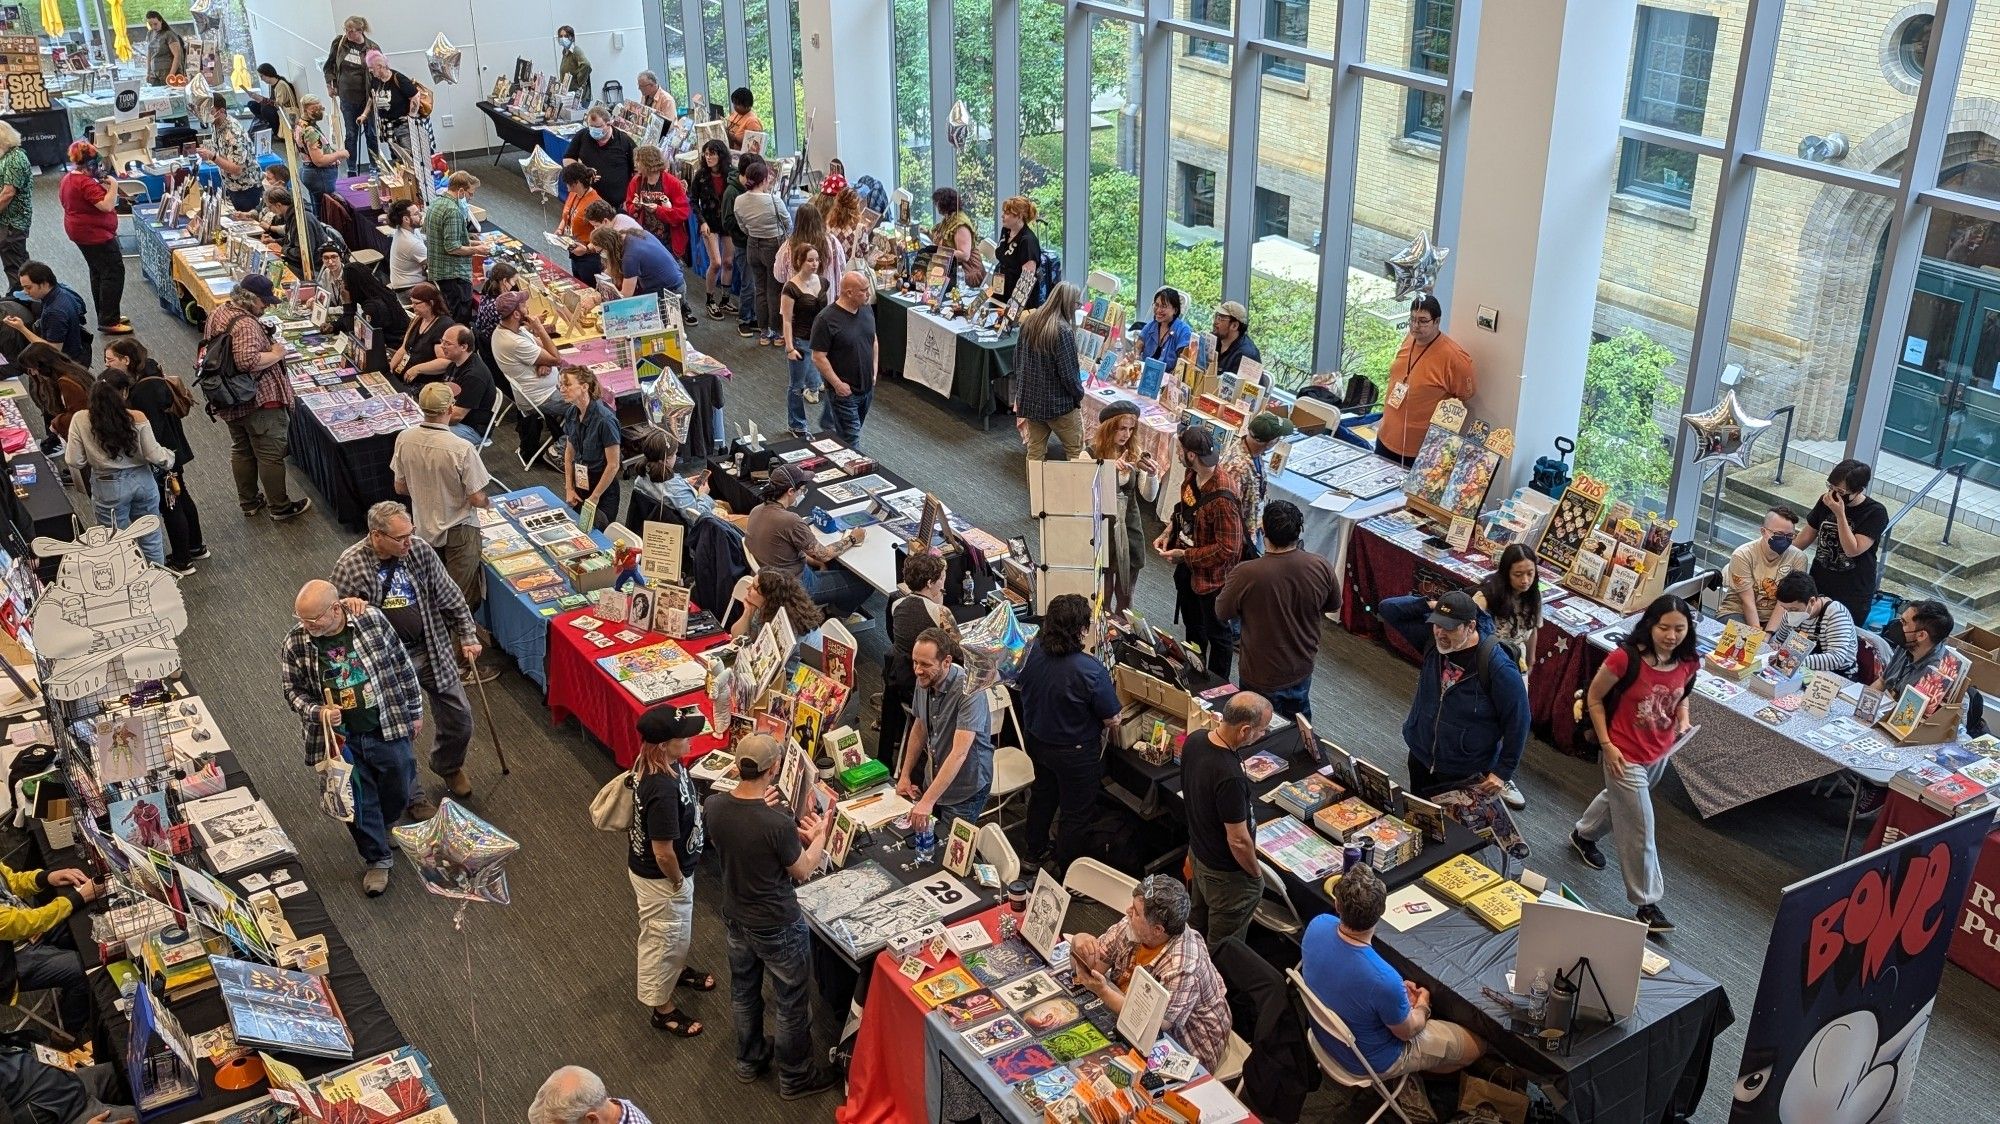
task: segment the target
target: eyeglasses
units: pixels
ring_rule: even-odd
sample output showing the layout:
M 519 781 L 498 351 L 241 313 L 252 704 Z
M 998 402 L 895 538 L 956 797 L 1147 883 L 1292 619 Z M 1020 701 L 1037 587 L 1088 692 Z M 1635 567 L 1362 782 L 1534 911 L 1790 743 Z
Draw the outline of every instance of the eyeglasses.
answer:
M 414 527 L 410 532 L 400 535 L 392 535 L 384 531 L 375 531 L 371 533 L 391 542 L 399 544 L 409 544 L 415 537 Z

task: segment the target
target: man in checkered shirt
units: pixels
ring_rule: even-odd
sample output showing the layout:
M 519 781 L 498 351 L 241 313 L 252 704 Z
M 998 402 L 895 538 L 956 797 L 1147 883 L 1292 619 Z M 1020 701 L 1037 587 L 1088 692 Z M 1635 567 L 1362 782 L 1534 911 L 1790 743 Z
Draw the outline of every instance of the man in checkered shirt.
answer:
M 385 893 L 394 859 L 388 829 L 402 814 L 417 783 L 411 743 L 422 721 L 422 692 L 416 668 L 386 615 L 371 606 L 351 607 L 329 581 L 313 580 L 303 586 L 294 602 L 297 621 L 283 641 L 281 667 L 286 702 L 301 719 L 307 764 L 317 764 L 329 755 L 323 725 L 331 722 L 353 767 L 355 816 L 348 827 L 365 867 L 361 884 L 370 898 Z

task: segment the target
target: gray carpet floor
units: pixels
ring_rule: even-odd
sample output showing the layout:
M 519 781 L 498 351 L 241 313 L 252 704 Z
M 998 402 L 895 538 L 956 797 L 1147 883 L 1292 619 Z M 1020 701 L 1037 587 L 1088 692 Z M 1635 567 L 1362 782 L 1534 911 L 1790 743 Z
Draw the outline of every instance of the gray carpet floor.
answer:
M 698 879 L 695 965 L 725 977 L 718 992 L 682 999 L 708 1032 L 692 1041 L 672 1040 L 651 1029 L 633 994 L 633 906 L 618 838 L 592 831 L 585 816 L 588 799 L 616 771 L 607 753 L 575 728 L 551 728 L 538 691 L 512 668 L 488 688 L 492 727 L 504 742 L 512 773 L 502 777 L 485 728 L 474 747 L 472 807 L 523 844 L 511 865 L 512 905 L 472 905 L 455 928 L 453 903 L 425 894 L 405 866 L 384 898 L 365 900 L 345 830 L 317 812 L 311 775 L 301 764 L 298 727 L 278 696 L 277 652 L 299 584 L 323 574 L 352 538 L 321 511 L 284 526 L 236 512 L 223 427 L 197 418 L 188 423 L 198 455 L 189 472 L 214 556 L 183 582 L 192 624 L 181 640 L 187 665 L 252 775 L 300 845 L 304 866 L 409 1039 L 429 1053 L 462 1121 L 520 1119 L 540 1080 L 561 1063 L 586 1064 L 658 1120 L 792 1121 L 828 1118 L 838 1094 L 786 1105 L 769 1081 L 745 1088 L 729 1078 L 732 1045 L 721 933 L 708 874 Z M 1846 805 L 1791 791 L 1704 823 L 1671 780 L 1659 803 L 1659 836 L 1670 892 L 1665 904 L 1680 927 L 1667 948 L 1726 984 L 1739 1020 L 1717 1045 L 1714 1072 L 1698 1120 L 1723 1120 L 1780 887 L 1837 861 Z M 927 392 L 895 384 L 879 390 L 866 433 L 869 452 L 1002 538 L 1030 531 L 1021 450 L 1009 424 L 989 430 Z M 1989 989 L 1955 967 L 1947 970 L 1910 1104 L 1910 1120 L 1991 1119 L 1991 1058 L 2000 1042 Z M 1396 770 L 1403 757 L 1398 730 L 1412 692 L 1415 669 L 1331 625 L 1324 635 L 1313 705 L 1323 732 Z M 1601 903 L 1621 901 L 1617 872 L 1584 869 L 1563 845 L 1568 827 L 1600 784 L 1596 768 L 1534 744 L 1521 779 L 1532 805 L 1522 819 L 1538 868 L 1567 880 Z M 783 430 L 783 357 L 704 319 L 692 336 L 736 372 L 726 389 L 731 425 L 755 418 L 767 432 Z M 190 370 L 195 332 L 162 311 L 129 258 L 124 310 L 169 371 Z M 487 179 L 476 200 L 499 226 L 528 239 L 551 226 L 554 209 L 531 198 L 511 166 L 465 165 Z M 31 249 L 88 297 L 82 258 L 62 235 L 55 176 L 39 178 Z M 1142 571 L 1138 606 L 1157 620 L 1171 620 L 1171 575 L 1158 564 Z M 510 487 L 526 483 L 504 425 L 487 460 Z M 862 633 L 861 700 L 878 689 L 881 630 Z M 1309 1119 L 1360 1119 L 1367 1114 L 1319 1093 Z M 295 495 L 311 493 L 294 473 Z

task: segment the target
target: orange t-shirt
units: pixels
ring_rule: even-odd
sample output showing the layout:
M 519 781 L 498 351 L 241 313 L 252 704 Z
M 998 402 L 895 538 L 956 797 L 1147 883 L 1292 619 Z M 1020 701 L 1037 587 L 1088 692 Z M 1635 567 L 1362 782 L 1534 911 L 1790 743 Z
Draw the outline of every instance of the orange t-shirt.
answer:
M 765 132 L 762 121 L 754 111 L 747 113 L 731 113 L 726 120 L 726 131 L 731 149 L 740 149 L 743 145 L 745 133 Z
M 1477 392 L 1471 355 L 1449 337 L 1441 334 L 1429 345 L 1417 345 L 1412 336 L 1406 336 L 1392 363 L 1378 436 L 1387 449 L 1403 457 L 1414 457 L 1419 450 L 1435 409 L 1446 398 L 1468 400 Z
M 601 197 L 593 186 L 579 193 L 572 192 L 566 201 L 563 210 L 563 225 L 567 227 L 568 234 L 577 241 L 588 244 L 593 226 L 583 215 L 591 203 L 598 201 Z

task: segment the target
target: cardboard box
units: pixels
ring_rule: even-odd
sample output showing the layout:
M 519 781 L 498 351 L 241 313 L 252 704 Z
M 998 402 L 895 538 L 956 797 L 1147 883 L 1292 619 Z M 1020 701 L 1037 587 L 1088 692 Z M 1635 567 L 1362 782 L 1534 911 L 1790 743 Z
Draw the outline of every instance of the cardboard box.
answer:
M 1121 705 L 1119 738 L 1121 746 L 1128 748 L 1150 736 L 1155 716 L 1174 729 L 1188 732 L 1210 726 L 1209 715 L 1192 695 L 1171 684 L 1131 667 L 1121 665 L 1112 669 L 1114 686 Z
M 1952 646 L 1966 656 L 1970 666 L 1968 676 L 1973 686 L 1985 692 L 2000 694 L 2000 633 L 1977 626 L 1968 626 L 1957 634 L 1951 641 Z

